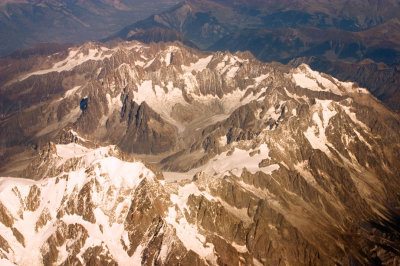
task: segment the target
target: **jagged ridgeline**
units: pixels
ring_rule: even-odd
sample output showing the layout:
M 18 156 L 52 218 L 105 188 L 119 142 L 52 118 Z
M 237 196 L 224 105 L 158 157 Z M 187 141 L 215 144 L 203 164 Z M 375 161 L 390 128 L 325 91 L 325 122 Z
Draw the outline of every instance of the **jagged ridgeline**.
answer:
M 25 59 L 0 58 L 1 139 L 0 194 L 0 260 L 1 264 L 32 265 L 80 265 L 84 264 L 153 265 L 344 265 L 399 264 L 400 238 L 399 229 L 400 117 L 385 107 L 366 90 L 315 71 L 304 64 L 294 68 L 276 63 L 261 63 L 248 53 L 206 53 L 175 43 L 145 44 L 134 42 L 89 43 L 47 56 L 33 55 Z

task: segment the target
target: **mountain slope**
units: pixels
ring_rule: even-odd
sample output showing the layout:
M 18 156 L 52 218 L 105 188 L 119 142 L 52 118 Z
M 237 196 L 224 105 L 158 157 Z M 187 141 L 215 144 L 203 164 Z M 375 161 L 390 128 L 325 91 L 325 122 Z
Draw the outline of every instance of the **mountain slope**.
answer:
M 15 58 L 9 68 L 18 69 L 2 79 L 2 91 L 1 125 L 2 155 L 0 175 L 28 178 L 24 179 L 1 178 L 2 191 L 1 258 L 22 265 L 23 253 L 33 245 L 30 234 L 40 235 L 32 256 L 38 261 L 75 262 L 84 264 L 92 261 L 126 264 L 163 264 L 228 265 L 253 264 L 276 265 L 280 263 L 302 265 L 395 264 L 399 262 L 400 236 L 397 228 L 400 184 L 399 173 L 400 117 L 385 107 L 366 90 L 348 82 L 342 82 L 328 75 L 314 71 L 304 64 L 294 68 L 276 63 L 262 63 L 248 53 L 201 52 L 178 43 L 153 43 L 149 45 L 134 42 L 88 43 L 48 56 L 37 56 L 28 67 L 18 68 L 24 62 Z M 31 230 L 38 220 L 43 221 L 35 232 Z M 117 198 L 124 189 L 128 189 L 125 197 Z M 53 194 L 46 191 L 60 191 Z
M 349 80 L 354 82 L 358 82 L 360 86 L 369 88 L 372 93 L 389 107 L 396 111 L 400 110 L 400 72 L 398 67 L 388 65 L 381 63 L 377 63 L 371 60 L 365 60 L 359 63 L 353 63 L 338 61 L 332 61 L 326 60 L 316 57 L 302 57 L 291 60 L 290 64 L 297 66 L 303 63 L 309 64 L 312 68 L 319 69 L 324 72 L 334 76 L 342 80 Z

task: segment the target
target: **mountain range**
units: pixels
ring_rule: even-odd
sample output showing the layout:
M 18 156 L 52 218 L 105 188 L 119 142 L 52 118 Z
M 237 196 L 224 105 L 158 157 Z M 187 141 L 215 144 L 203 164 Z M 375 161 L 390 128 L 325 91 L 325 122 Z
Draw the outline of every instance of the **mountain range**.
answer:
M 400 91 L 400 2 L 393 0 L 282 0 L 188 0 L 180 3 L 160 0 L 146 2 L 122 0 L 85 1 L 81 0 L 8 0 L 0 2 L 0 46 L 6 56 L 0 57 L 0 265 L 335 265 L 400 265 Z
M 316 265 L 399 264 L 400 238 L 398 227 L 399 211 L 400 133 L 400 117 L 373 97 L 367 90 L 316 71 L 304 64 L 294 67 L 277 63 L 262 63 L 249 52 L 204 52 L 178 43 L 112 42 L 104 44 L 92 42 L 62 50 L 50 55 L 32 55 L 28 58 L 13 58 L 3 64 L 1 94 L 2 99 L 0 133 L 2 155 L 0 169 L 0 257 L 2 263 L 58 265 L 83 264 L 137 265 L 141 264 L 186 265 L 277 265 L 281 264 Z
M 8 55 L 17 49 L 25 48 L 40 43 L 78 43 L 90 40 L 96 40 L 104 38 L 126 26 L 138 20 L 143 19 L 154 13 L 160 12 L 176 4 L 178 2 L 166 0 L 142 1 L 132 0 L 68 0 L 64 1 L 58 0 L 0 0 L 0 56 Z
M 347 76 L 347 68 L 337 68 L 321 67 L 316 63 L 312 65 L 320 71 L 346 78 L 367 88 L 394 110 L 399 110 L 399 84 L 397 76 L 400 59 L 400 15 L 400 1 L 320 1 L 316 0 L 304 1 L 232 1 L 188 0 L 171 9 L 137 22 L 106 39 L 121 38 L 125 40 L 156 41 L 166 41 L 183 40 L 192 42 L 201 49 L 216 51 L 250 51 L 260 60 L 266 62 L 276 61 L 287 63 L 293 60 L 299 64 L 301 59 L 305 63 L 312 61 L 326 61 L 328 65 L 340 65 L 351 62 L 355 72 L 363 73 L 363 61 L 367 59 L 377 64 L 384 64 L 386 69 L 380 76 L 385 79 L 378 84 L 364 75 Z M 157 29 L 158 33 L 163 30 L 169 33 L 155 35 L 151 33 Z M 392 88 L 384 92 L 386 86 Z
M 292 63 L 296 66 L 306 62 L 317 70 L 354 82 L 368 89 L 379 99 L 392 109 L 398 111 L 400 107 L 399 76 L 400 53 L 399 49 L 400 31 L 399 23 L 400 4 L 398 0 L 340 1 L 313 0 L 301 1 L 250 0 L 250 1 L 189 0 L 179 3 L 173 1 L 161 0 L 145 2 L 131 1 L 67 1 L 45 0 L 37 1 L 7 0 L 0 3 L 0 47 L 0 55 L 6 55 L 18 49 L 26 49 L 33 44 L 44 43 L 48 47 L 53 43 L 77 43 L 90 40 L 110 40 L 118 38 L 125 40 L 137 40 L 146 43 L 164 41 L 180 41 L 189 46 L 212 51 L 250 51 L 260 60 L 264 62 L 277 61 L 283 63 Z M 365 61 L 369 62 L 367 71 Z M 379 69 L 377 74 L 373 69 Z

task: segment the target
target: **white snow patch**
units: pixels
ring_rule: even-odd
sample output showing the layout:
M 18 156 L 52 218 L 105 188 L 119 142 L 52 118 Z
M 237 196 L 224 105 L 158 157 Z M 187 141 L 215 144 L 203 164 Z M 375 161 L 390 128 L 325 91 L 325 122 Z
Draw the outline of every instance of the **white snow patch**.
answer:
M 208 68 L 207 67 L 213 56 L 211 55 L 209 56 L 204 58 L 200 58 L 197 62 L 193 63 L 190 64 L 190 66 L 186 66 L 182 65 L 182 69 L 184 72 L 188 72 L 190 73 L 193 71 L 200 72 L 206 68 Z
M 144 248 L 142 245 L 139 245 L 132 256 L 130 260 L 125 263 L 129 263 L 127 264 L 120 264 L 123 265 L 142 265 L 141 260 L 142 260 L 142 256 Z
M 325 129 L 328 125 L 330 120 L 333 116 L 337 114 L 336 109 L 335 111 L 332 105 L 332 101 L 330 100 L 316 100 L 316 103 L 320 105 L 321 106 L 323 121 L 323 126 Z
M 308 128 L 304 134 L 314 149 L 319 149 L 325 153 L 329 153 L 328 145 L 328 141 L 326 137 L 325 130 L 329 124 L 329 120 L 337 113 L 334 109 L 332 105 L 332 101 L 328 100 L 317 100 L 316 112 L 313 113 L 312 119 L 315 125 Z M 322 112 L 322 121 L 320 116 L 317 112 Z
M 171 201 L 175 204 L 183 211 L 184 208 L 188 209 L 186 204 L 189 196 L 191 195 L 198 196 L 203 195 L 207 200 L 212 201 L 212 200 L 217 201 L 216 198 L 211 195 L 207 192 L 199 190 L 195 183 L 190 183 L 183 186 L 179 187 L 178 191 L 178 195 L 174 194 L 171 194 L 170 197 Z
M 218 141 L 218 142 L 220 146 L 224 146 L 227 145 L 227 136 L 225 135 L 223 136 L 221 136 Z
M 94 49 L 89 49 L 86 55 L 78 49 L 76 50 L 70 50 L 69 54 L 66 59 L 63 60 L 54 64 L 51 68 L 37 71 L 28 74 L 21 78 L 20 81 L 25 79 L 33 75 L 41 75 L 46 74 L 52 72 L 58 72 L 69 71 L 78 66 L 86 62 L 91 60 L 95 61 L 99 60 L 103 60 L 104 58 L 108 58 L 112 56 L 112 54 L 103 54 L 110 49 L 103 47 Z
M 135 93 L 134 100 L 139 104 L 145 101 L 147 104 L 165 120 L 173 125 L 177 126 L 178 129 L 183 130 L 183 126 L 181 125 L 170 116 L 173 106 L 179 103 L 184 104 L 186 103 L 183 97 L 181 90 L 172 86 L 172 82 L 168 92 L 166 93 L 163 88 L 159 87 L 158 85 L 154 86 L 154 91 L 153 88 L 153 84 L 151 80 L 146 80 L 138 87 L 138 91 L 139 92 Z
M 239 67 L 235 66 L 238 61 L 240 63 L 244 61 L 235 56 L 231 56 L 225 55 L 222 61 L 217 65 L 216 70 L 220 72 L 222 74 L 226 73 L 228 70 L 228 69 L 232 70 L 232 73 L 227 72 L 227 76 L 230 77 L 234 76 L 234 72 L 235 74 L 238 69 L 238 68 Z
M 196 89 L 197 87 L 198 89 L 198 83 L 196 78 L 190 71 L 189 73 L 185 73 L 183 76 L 184 82 L 186 86 L 185 88 L 187 93 L 190 94 L 194 93 Z
M 257 85 L 267 78 L 269 77 L 269 73 L 265 74 L 263 74 L 258 77 L 254 78 L 255 81 Z
M 354 131 L 360 140 L 361 140 L 372 152 L 373 148 L 361 134 L 359 133 L 357 129 L 354 130 Z
M 146 63 L 147 62 L 141 61 L 135 61 L 134 64 L 136 66 L 143 67 Z
M 294 73 L 293 76 L 295 82 L 298 86 L 312 90 L 317 91 L 321 90 L 321 89 L 318 84 L 315 80 L 308 77 L 307 77 L 305 73 L 301 73 L 301 72 L 299 73 Z
M 90 151 L 87 148 L 75 143 L 71 143 L 67 144 L 60 144 L 56 145 L 56 152 L 58 156 L 59 156 L 66 161 L 67 160 L 73 158 L 81 157 L 86 155 Z M 60 165 L 64 163 L 63 161 L 60 161 Z
M 173 180 L 180 179 L 191 179 L 196 173 L 201 172 L 220 178 L 228 174 L 232 174 L 240 177 L 245 167 L 250 173 L 255 173 L 259 171 L 269 174 L 280 168 L 278 164 L 274 164 L 264 167 L 259 168 L 259 163 L 264 159 L 270 159 L 268 146 L 262 143 L 258 149 L 244 150 L 237 148 L 236 147 L 232 154 L 228 155 L 229 150 L 216 156 L 204 165 L 184 173 L 174 172 L 163 172 L 164 176 L 166 180 L 173 179 Z M 249 154 L 255 151 L 260 151 L 251 157 Z
M 146 67 L 152 66 L 150 65 L 154 62 L 155 58 L 152 59 L 146 63 L 143 67 L 144 68 L 148 68 Z
M 83 142 L 87 142 L 88 141 L 80 136 L 79 135 L 77 132 L 71 129 L 70 131 L 72 135 L 73 135 L 79 140 Z
M 160 59 L 161 62 L 166 64 L 166 66 L 169 66 L 171 63 L 172 57 L 172 53 L 178 50 L 179 50 L 179 48 L 175 46 L 168 46 L 168 48 L 164 51 L 161 52 L 162 57 Z
M 270 107 L 267 111 L 264 116 L 271 118 L 276 121 L 278 121 L 281 115 L 281 110 L 278 108 L 276 111 L 275 107 Z
M 166 54 L 165 61 L 164 61 L 166 64 L 166 66 L 169 66 L 171 62 L 171 59 L 172 57 L 170 52 Z
M 303 162 L 298 163 L 294 165 L 294 167 L 300 174 L 309 184 L 316 185 L 317 183 L 313 175 L 306 169 L 307 163 L 307 161 L 303 161 Z
M 162 262 L 165 262 L 169 253 L 170 253 L 170 248 L 172 247 L 171 243 L 167 242 L 168 243 L 165 243 L 166 239 L 164 237 L 162 245 L 160 250 L 159 257 Z
M 17 266 L 17 265 L 13 263 L 6 259 L 2 258 L 0 260 L 0 265 L 5 266 Z
M 65 98 L 67 98 L 75 94 L 75 92 L 82 86 L 75 86 L 75 87 L 65 92 L 64 97 Z
M 109 93 L 107 93 L 106 96 L 108 108 L 108 114 L 112 114 L 114 110 L 119 110 L 121 109 L 123 105 L 120 99 L 121 97 L 121 93 L 119 94 L 115 97 L 111 97 Z
M 253 264 L 256 266 L 263 266 L 264 264 L 260 262 L 260 261 L 255 258 L 253 258 Z
M 345 111 L 345 112 L 352 121 L 356 124 L 360 126 L 365 130 L 369 131 L 369 129 L 367 125 L 358 119 L 355 113 L 351 111 L 350 107 L 342 105 L 340 105 Z
M 206 242 L 206 238 L 198 232 L 198 229 L 194 226 L 188 223 L 186 219 L 182 216 L 179 220 L 175 207 L 170 207 L 168 210 L 168 216 L 165 218 L 166 222 L 173 226 L 175 228 L 177 237 L 181 240 L 182 244 L 187 248 L 185 249 L 191 250 L 198 254 L 200 257 L 205 259 L 211 262 L 215 265 L 217 264 L 217 259 L 214 253 L 214 245 L 210 243 Z
M 184 131 L 185 126 L 171 117 L 171 112 L 176 103 L 185 106 L 191 105 L 185 101 L 182 92 L 182 90 L 173 86 L 172 82 L 168 82 L 168 92 L 165 92 L 164 89 L 157 85 L 153 86 L 153 82 L 150 80 L 144 80 L 138 87 L 138 92 L 135 94 L 134 99 L 139 105 L 144 101 L 167 122 L 177 127 L 179 131 Z M 262 94 L 262 90 L 255 95 L 250 93 L 244 98 L 246 91 L 238 88 L 229 93 L 225 94 L 220 99 L 216 94 L 215 96 L 209 95 L 199 95 L 194 92 L 198 89 L 197 81 L 191 73 L 186 73 L 183 77 L 187 87 L 186 88 L 188 92 L 195 102 L 208 106 L 214 103 L 218 103 L 222 108 L 223 114 L 227 116 L 238 107 L 258 98 Z
M 289 92 L 286 87 L 284 88 L 286 95 L 287 93 L 287 96 L 291 98 L 297 100 L 295 101 L 304 100 L 306 103 L 309 100 L 308 97 L 304 96 L 305 95 L 301 96 L 297 95 Z
M 237 72 L 239 69 L 239 67 L 237 66 L 233 66 L 235 67 L 230 68 L 228 72 L 226 73 L 226 77 L 228 78 L 232 78 L 231 79 L 235 77 Z
M 339 95 L 343 95 L 337 84 L 334 83 L 330 80 L 322 76 L 319 72 L 311 70 L 310 66 L 303 64 L 298 67 L 292 75 L 295 83 L 299 86 L 310 90 L 319 91 L 329 91 Z
M 248 252 L 248 250 L 246 246 L 247 245 L 239 245 L 235 242 L 232 242 L 232 246 L 240 253 L 244 253 Z
M 327 144 L 327 140 L 325 135 L 321 132 L 316 132 L 317 130 L 314 125 L 311 128 L 310 126 L 304 134 L 313 148 L 314 149 L 319 149 L 327 153 L 329 151 L 326 145 Z M 318 137 L 317 135 L 318 133 Z
M 257 196 L 267 200 L 270 204 L 277 208 L 281 208 L 281 206 L 279 202 L 273 194 L 266 188 L 258 188 L 252 185 L 246 183 L 241 180 L 237 183 L 239 183 L 241 187 Z

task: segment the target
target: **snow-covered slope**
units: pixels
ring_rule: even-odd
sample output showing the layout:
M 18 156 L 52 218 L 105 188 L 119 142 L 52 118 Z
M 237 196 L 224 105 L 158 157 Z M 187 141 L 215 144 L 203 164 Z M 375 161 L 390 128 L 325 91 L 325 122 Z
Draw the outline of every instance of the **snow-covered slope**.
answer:
M 207 238 L 210 233 L 190 221 L 188 215 L 192 214 L 189 197 L 205 196 L 213 204 L 223 204 L 228 211 L 227 215 L 235 217 L 242 212 L 248 223 L 250 221 L 244 211 L 231 206 L 222 199 L 211 195 L 209 191 L 203 191 L 202 184 L 190 183 L 173 184 L 167 183 L 139 161 L 130 162 L 121 160 L 121 152 L 113 146 L 91 149 L 75 143 L 54 145 L 50 156 L 53 163 L 41 167 L 56 166 L 53 170 L 59 174 L 37 181 L 22 178 L 0 177 L 0 207 L 1 215 L 0 232 L 1 240 L 0 251 L 3 265 L 55 265 L 75 263 L 84 264 L 95 261 L 102 263 L 115 263 L 119 265 L 139 265 L 147 261 L 147 256 L 153 251 L 153 261 L 163 264 L 175 264 L 175 260 L 185 262 L 184 258 L 175 257 L 175 253 L 181 254 L 192 252 L 188 262 L 192 256 L 201 264 L 216 264 L 220 256 L 212 240 Z M 246 247 L 233 243 L 231 247 L 249 256 Z M 161 237 L 161 241 L 154 251 L 153 242 L 156 237 Z M 144 216 L 159 217 L 148 220 Z M 155 205 L 150 210 L 148 204 Z M 254 258 L 250 262 L 258 261 Z M 156 230 L 152 236 L 152 230 Z
M 80 249 L 73 255 L 84 264 L 84 255 L 87 250 L 99 246 L 111 258 L 121 265 L 136 265 L 140 262 L 139 255 L 131 259 L 126 252 L 126 245 L 130 245 L 124 226 L 135 190 L 144 179 L 155 183 L 154 174 L 139 162 L 125 162 L 108 154 L 113 152 L 114 148 L 110 147 L 90 150 L 76 144 L 56 145 L 55 159 L 60 163 L 60 167 L 66 164 L 67 160 L 78 160 L 83 166 L 70 171 L 63 171 L 59 175 L 38 181 L 16 178 L 0 178 L 0 199 L 2 210 L 2 224 L 0 224 L 2 240 L 2 254 L 10 261 L 18 265 L 39 265 L 44 263 L 44 256 L 55 256 L 54 261 L 57 265 L 66 262 L 76 244 Z M 57 245 L 53 246 L 52 239 L 57 239 Z M 76 230 L 75 235 L 70 230 Z

